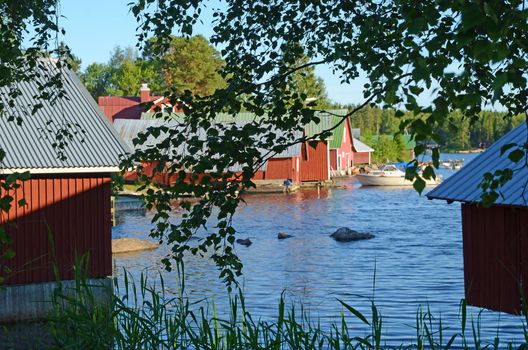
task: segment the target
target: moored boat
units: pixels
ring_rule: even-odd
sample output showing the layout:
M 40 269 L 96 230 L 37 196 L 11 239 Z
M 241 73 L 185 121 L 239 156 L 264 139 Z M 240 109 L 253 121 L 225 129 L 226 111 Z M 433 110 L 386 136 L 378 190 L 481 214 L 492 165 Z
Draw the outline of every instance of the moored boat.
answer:
M 359 173 L 355 175 L 356 179 L 364 186 L 412 186 L 413 182 L 405 178 L 405 173 L 399 169 L 395 165 L 390 164 L 381 166 L 379 170 L 375 170 L 371 172 L 367 173 Z M 441 181 L 439 177 L 436 179 L 424 179 L 427 186 L 435 185 L 439 184 Z
M 441 163 L 442 167 L 446 169 L 457 170 L 461 169 L 463 162 L 463 160 L 462 159 L 458 159 L 456 160 L 450 160 L 444 161 Z

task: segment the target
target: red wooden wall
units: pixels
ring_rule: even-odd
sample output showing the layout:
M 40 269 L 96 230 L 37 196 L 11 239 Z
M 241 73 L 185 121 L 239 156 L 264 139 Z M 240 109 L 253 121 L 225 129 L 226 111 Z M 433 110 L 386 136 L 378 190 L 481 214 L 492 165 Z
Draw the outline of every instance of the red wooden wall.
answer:
M 89 264 L 88 273 L 89 277 L 103 277 L 112 275 L 111 250 L 111 190 L 109 174 L 79 175 L 49 176 L 45 177 L 34 175 L 30 180 L 23 182 L 22 186 L 14 193 L 15 202 L 8 214 L 3 213 L 0 219 L 0 224 L 4 224 L 13 241 L 10 247 L 17 254 L 14 258 L 0 262 L 8 266 L 13 270 L 6 280 L 6 284 L 34 283 L 52 281 L 56 279 L 52 271 L 52 261 L 56 261 L 62 280 L 73 279 L 73 266 L 75 258 L 89 253 Z M 28 205 L 20 206 L 15 204 L 23 197 Z M 50 241 L 48 233 L 51 233 L 54 243 Z
M 293 183 L 298 183 L 300 180 L 300 169 L 297 169 L 296 163 L 298 157 L 293 157 L 289 158 L 275 158 L 268 160 L 264 179 L 269 180 L 281 180 L 292 179 Z M 299 166 L 300 168 L 300 161 Z
M 330 149 L 329 152 L 330 162 L 330 166 L 332 170 L 337 170 L 337 151 L 339 150 L 334 149 Z
M 369 152 L 354 152 L 353 155 L 353 160 L 354 164 L 369 164 L 369 160 L 370 160 L 369 156 Z
M 300 157 L 291 157 L 289 158 L 275 158 L 268 160 L 266 170 L 261 170 L 256 172 L 253 178 L 255 180 L 281 180 L 292 179 L 294 183 L 298 183 L 300 180 L 300 161 L 298 170 L 297 165 L 297 159 Z M 143 168 L 143 173 L 152 178 L 153 182 L 160 184 L 168 185 L 169 181 L 168 174 L 164 172 L 156 172 L 154 178 L 153 175 L 157 162 L 146 163 L 146 162 L 142 164 Z M 137 181 L 138 176 L 136 171 L 127 171 L 124 175 L 124 179 L 129 182 Z M 174 174 L 170 181 L 171 184 L 176 179 L 177 175 Z M 187 178 L 190 180 L 190 173 Z
M 464 247 L 464 273 L 466 298 L 469 305 L 517 314 L 521 312 L 521 307 L 519 285 L 524 285 L 524 295 L 528 297 L 528 208 L 519 208 L 503 206 L 493 206 L 489 208 L 484 208 L 475 204 L 462 204 L 463 241 Z
M 336 159 L 336 166 L 339 165 L 339 168 L 333 168 L 338 169 L 344 170 L 351 166 L 353 156 L 352 141 L 352 135 L 350 123 L 348 117 L 342 127 L 344 127 L 342 140 L 340 148 L 337 150 Z M 341 165 L 337 164 L 337 155 L 341 155 Z
M 304 143 L 301 149 L 300 172 L 300 181 L 320 181 L 329 180 L 329 164 L 327 143 L 323 141 L 318 141 L 314 148 L 311 144 Z

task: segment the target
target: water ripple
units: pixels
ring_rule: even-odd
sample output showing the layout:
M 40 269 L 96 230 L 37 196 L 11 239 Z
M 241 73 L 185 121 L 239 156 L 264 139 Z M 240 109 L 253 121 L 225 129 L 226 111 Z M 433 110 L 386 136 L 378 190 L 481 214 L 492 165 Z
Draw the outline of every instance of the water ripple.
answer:
M 236 246 L 237 251 L 244 265 L 244 275 L 241 281 L 248 306 L 255 318 L 273 320 L 277 313 L 278 298 L 283 290 L 290 301 L 302 301 L 309 307 L 311 316 L 320 319 L 322 323 L 336 320 L 342 310 L 337 298 L 344 300 L 366 314 L 370 314 L 370 301 L 373 297 L 384 318 L 386 338 L 396 343 L 415 338 L 416 313 L 421 304 L 425 310 L 429 307 L 436 317 L 441 317 L 443 324 L 454 332 L 460 331 L 459 304 L 464 295 L 460 205 L 428 200 L 411 189 L 362 188 L 349 180 L 346 189 L 333 189 L 321 191 L 306 190 L 290 195 L 277 194 L 248 196 L 235 217 L 234 224 L 241 237 L 251 237 L 254 244 L 249 247 Z M 197 300 L 206 297 L 216 302 L 219 313 L 227 309 L 228 301 L 224 286 L 219 282 L 217 268 L 207 258 L 189 257 L 186 266 L 186 288 L 190 297 Z M 484 310 L 482 316 L 482 337 L 490 342 L 499 330 L 504 339 L 521 339 L 521 318 Z M 133 257 L 115 258 L 116 272 L 120 277 L 122 267 L 126 267 L 135 277 L 148 270 L 153 278 L 167 247 L 161 247 L 158 251 L 141 253 Z M 146 238 L 151 227 L 149 213 L 125 212 L 119 214 L 119 225 L 114 228 L 113 237 L 131 237 Z M 375 239 L 344 244 L 333 241 L 328 235 L 341 226 L 375 234 Z M 162 272 L 167 287 L 175 292 L 178 288 L 176 272 Z M 276 240 L 278 231 L 285 231 L 295 237 L 282 241 Z M 476 319 L 480 310 L 471 308 L 471 318 Z M 354 319 L 352 323 L 361 332 L 362 328 Z

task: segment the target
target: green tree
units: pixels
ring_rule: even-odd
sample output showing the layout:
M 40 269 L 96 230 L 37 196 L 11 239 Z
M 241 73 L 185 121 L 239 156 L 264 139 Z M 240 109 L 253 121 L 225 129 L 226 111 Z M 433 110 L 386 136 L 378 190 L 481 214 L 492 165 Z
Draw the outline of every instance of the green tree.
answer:
M 72 70 L 78 74 L 80 73 L 80 72 L 82 61 L 80 58 L 72 53 L 70 48 L 63 42 L 60 42 L 58 49 L 60 57 L 61 57 L 65 60 Z
M 401 134 L 396 134 L 393 139 L 397 157 L 396 158 L 397 161 L 408 161 L 411 159 L 407 159 L 406 153 L 407 149 L 404 138 Z
M 164 88 L 164 83 L 160 80 L 160 76 L 156 70 L 155 63 L 146 60 L 140 57 L 138 51 L 131 47 L 124 48 L 116 47 L 113 51 L 109 60 L 106 64 L 93 63 L 88 66 L 85 71 L 81 73 L 81 79 L 94 98 L 104 95 L 135 96 L 139 96 L 139 88 L 142 83 L 148 83 L 153 93 L 161 93 Z
M 139 88 L 144 80 L 142 68 L 135 60 L 127 60 L 129 59 L 121 61 L 119 65 L 114 68 L 110 65 L 112 73 L 109 80 L 110 84 L 107 88 L 108 95 L 127 96 L 139 96 Z
M 159 75 L 156 71 L 153 62 L 143 59 L 140 55 L 137 49 L 130 47 L 122 48 L 118 46 L 113 51 L 107 65 L 108 65 L 110 73 L 106 89 L 106 93 L 110 95 L 129 96 L 138 96 L 140 87 L 142 83 L 148 83 L 152 93 L 161 93 L 164 87 Z
M 99 96 L 108 95 L 108 89 L 110 85 L 110 80 L 112 72 L 109 66 L 105 64 L 93 63 L 88 65 L 85 70 L 81 73 L 80 78 L 90 93 L 96 101 Z
M 195 94 L 203 96 L 211 95 L 215 90 L 223 87 L 226 85 L 225 81 L 219 73 L 225 63 L 221 58 L 220 54 L 209 42 L 205 37 L 198 35 L 189 38 L 175 37 L 170 37 L 170 46 L 161 58 L 158 67 L 161 67 L 163 73 L 164 83 L 167 88 L 180 94 L 187 90 Z
M 332 104 L 328 97 L 325 85 L 324 80 L 315 74 L 315 67 L 311 66 L 306 67 L 306 68 L 298 70 L 293 74 L 290 75 L 287 80 L 288 87 L 292 92 L 306 96 L 306 101 L 311 105 L 317 108 L 321 108 L 323 109 L 332 107 Z M 296 67 L 308 64 L 309 60 L 308 57 L 304 56 L 293 65 Z

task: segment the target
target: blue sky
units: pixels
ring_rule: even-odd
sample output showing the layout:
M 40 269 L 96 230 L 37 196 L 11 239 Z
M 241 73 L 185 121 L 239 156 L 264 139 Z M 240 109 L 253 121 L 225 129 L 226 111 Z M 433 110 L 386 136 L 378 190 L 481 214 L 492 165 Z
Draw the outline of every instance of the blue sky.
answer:
M 129 11 L 127 4 L 133 0 L 92 0 L 88 1 L 70 0 L 62 0 L 60 11 L 62 15 L 61 24 L 66 30 L 66 34 L 63 39 L 70 47 L 75 55 L 81 58 L 83 68 L 94 62 L 102 63 L 107 61 L 113 48 L 117 46 L 134 46 L 137 41 L 135 36 L 136 32 L 136 22 L 134 17 Z M 363 100 L 362 87 L 365 81 L 361 79 L 350 85 L 342 85 L 337 77 L 332 74 L 330 67 L 317 67 L 316 74 L 324 79 L 329 97 L 334 101 L 342 103 L 361 103 Z M 209 38 L 212 34 L 211 15 L 205 10 L 202 23 L 195 30 L 196 34 L 201 34 Z

